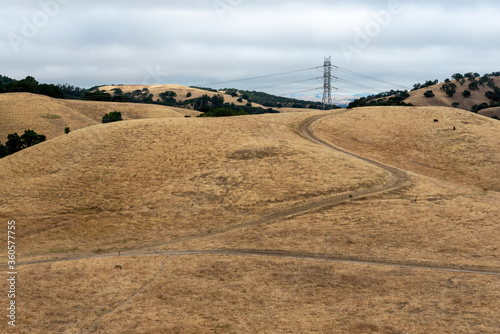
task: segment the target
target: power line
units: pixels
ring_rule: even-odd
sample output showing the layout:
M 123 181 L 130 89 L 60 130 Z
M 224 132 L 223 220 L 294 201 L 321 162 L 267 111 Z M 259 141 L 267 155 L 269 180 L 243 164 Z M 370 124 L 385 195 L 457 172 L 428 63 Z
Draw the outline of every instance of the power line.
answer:
M 332 89 L 342 93 L 353 94 L 352 92 L 332 87 L 332 80 L 333 80 L 356 87 L 369 90 L 382 92 L 382 90 L 360 83 L 342 78 L 339 78 L 332 75 L 332 68 L 340 72 L 360 78 L 377 82 L 405 89 L 409 88 L 399 85 L 364 74 L 360 73 L 331 64 L 331 57 L 325 58 L 325 59 L 323 66 L 319 66 L 303 69 L 272 74 L 237 79 L 203 84 L 202 86 L 207 87 L 224 84 L 256 80 L 281 76 L 313 70 L 320 70 L 324 73 L 322 77 L 311 78 L 267 86 L 255 89 L 267 89 L 275 87 L 278 87 L 320 79 L 323 81 L 323 87 L 298 91 L 285 94 L 294 94 L 317 90 L 323 90 L 323 103 L 326 109 L 333 104 L 331 94 Z
M 255 77 L 244 78 L 226 81 L 209 83 L 204 84 L 201 86 L 207 86 L 218 85 L 222 84 L 238 82 L 243 81 L 249 81 L 259 79 L 268 78 L 272 77 L 279 76 L 296 73 L 303 72 L 311 70 L 316 68 L 308 68 L 306 69 L 298 70 L 280 73 L 268 75 L 259 76 Z
M 337 67 L 338 70 L 342 72 L 360 77 L 366 79 L 382 83 L 387 84 L 405 89 L 409 89 L 408 88 L 397 84 L 391 83 L 387 81 L 383 80 L 370 76 L 353 71 L 339 67 Z
M 281 84 L 273 85 L 264 87 L 256 88 L 257 89 L 264 89 L 276 87 L 284 86 L 293 84 L 298 83 L 309 81 L 315 80 L 319 78 L 311 78 L 309 79 L 301 80 L 289 82 Z
M 350 81 L 345 79 L 337 78 L 338 81 L 360 88 L 371 90 L 375 90 L 381 92 L 382 92 L 382 90 L 372 87 L 361 84 L 359 84 L 355 82 Z
M 291 95 L 301 93 L 313 91 L 319 91 L 323 89 L 323 87 L 319 87 L 317 88 L 316 88 L 305 90 L 298 91 L 285 93 L 281 93 L 280 95 Z

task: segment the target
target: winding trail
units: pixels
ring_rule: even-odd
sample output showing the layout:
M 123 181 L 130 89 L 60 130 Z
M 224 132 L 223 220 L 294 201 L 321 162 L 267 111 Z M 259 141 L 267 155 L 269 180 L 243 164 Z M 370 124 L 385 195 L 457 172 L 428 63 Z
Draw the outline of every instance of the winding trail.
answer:
M 332 116 L 331 114 L 310 117 L 300 124 L 299 129 L 300 134 L 310 141 L 360 160 L 387 171 L 391 176 L 389 182 L 384 185 L 361 191 L 332 196 L 266 215 L 252 221 L 236 225 L 215 232 L 177 239 L 165 243 L 147 246 L 142 253 L 140 249 L 128 252 L 122 252 L 121 256 L 167 256 L 158 272 L 143 286 L 116 306 L 105 312 L 95 320 L 87 332 L 92 333 L 99 329 L 99 324 L 103 318 L 110 315 L 129 302 L 155 282 L 164 270 L 168 260 L 174 257 L 185 256 L 245 256 L 290 259 L 306 261 L 317 261 L 377 266 L 385 266 L 414 269 L 420 269 L 476 275 L 493 275 L 500 276 L 498 268 L 471 267 L 446 264 L 435 264 L 427 262 L 394 261 L 365 259 L 346 256 L 335 256 L 327 254 L 320 254 L 279 250 L 264 250 L 260 249 L 246 250 L 231 249 L 198 251 L 194 250 L 178 251 L 160 251 L 158 247 L 164 247 L 187 241 L 203 239 L 250 227 L 254 227 L 289 219 L 296 216 L 331 207 L 354 200 L 395 190 L 407 185 L 410 181 L 410 176 L 404 171 L 396 168 L 341 149 L 317 137 L 311 128 L 314 123 L 324 118 Z M 78 257 L 32 261 L 16 264 L 20 266 L 101 258 L 112 258 L 120 256 L 119 252 L 114 254 L 86 255 Z
M 158 247 L 165 247 L 184 242 L 216 236 L 250 227 L 256 227 L 288 219 L 315 211 L 331 207 L 354 200 L 392 191 L 407 185 L 410 181 L 409 175 L 404 171 L 396 168 L 347 151 L 333 145 L 316 136 L 311 128 L 314 123 L 324 118 L 333 116 L 334 114 L 325 114 L 308 118 L 300 124 L 299 131 L 302 136 L 311 141 L 328 148 L 363 161 L 387 171 L 391 176 L 389 182 L 384 185 L 361 191 L 332 196 L 269 214 L 251 221 L 229 227 L 218 231 L 172 240 L 168 242 L 150 245 L 143 248 L 128 252 L 122 252 L 121 256 L 150 256 L 155 255 L 170 256 L 209 255 L 242 256 L 252 256 L 296 259 L 371 265 L 388 266 L 446 271 L 469 274 L 477 274 L 500 275 L 498 268 L 461 266 L 437 264 L 427 262 L 378 260 L 345 256 L 335 256 L 327 254 L 320 254 L 278 250 L 236 250 L 232 249 L 199 251 L 195 250 L 175 251 L 162 251 Z M 118 257 L 120 254 L 113 253 L 111 254 L 91 255 L 54 259 L 30 261 L 18 264 L 18 266 L 101 258 Z

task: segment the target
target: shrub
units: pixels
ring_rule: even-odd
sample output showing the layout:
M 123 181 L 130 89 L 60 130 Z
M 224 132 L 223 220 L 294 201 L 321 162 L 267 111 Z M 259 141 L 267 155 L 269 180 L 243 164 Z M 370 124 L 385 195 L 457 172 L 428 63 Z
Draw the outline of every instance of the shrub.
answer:
M 456 108 L 461 104 L 457 102 L 453 102 L 452 105 L 455 109 Z
M 189 91 L 186 96 L 188 98 L 190 98 L 192 95 L 191 91 L 190 93 Z
M 466 98 L 470 98 L 471 96 L 471 91 L 467 90 L 466 90 L 461 94 Z
M 115 111 L 108 113 L 102 118 L 102 124 L 114 122 L 121 121 L 123 120 L 121 112 Z
M 455 94 L 457 86 L 453 83 L 446 83 L 442 85 L 441 90 L 445 91 L 448 96 L 451 97 Z
M 112 95 L 104 91 L 100 91 L 98 88 L 98 90 L 94 92 L 90 92 L 86 93 L 83 99 L 86 100 L 96 101 L 107 102 L 112 101 Z
M 432 90 L 428 90 L 428 91 L 424 93 L 424 96 L 428 98 L 431 98 L 435 96 L 435 95 Z
M 485 93 L 485 96 L 489 99 L 495 102 L 499 102 L 500 100 L 500 91 L 497 87 L 495 90 L 496 91 L 489 91 Z
M 475 81 L 472 81 L 469 85 L 469 89 L 472 90 L 479 90 L 478 82 L 474 80 Z
M 496 84 L 494 80 L 495 79 L 492 79 L 490 78 L 487 84 L 488 86 L 489 87 L 494 89 L 495 87 L 496 89 Z
M 69 134 L 70 132 L 70 128 L 69 127 L 65 127 L 65 131 L 64 129 L 65 133 L 65 134 Z
M 234 116 L 247 115 L 249 114 L 244 111 L 239 111 L 227 108 L 215 108 L 204 113 L 197 117 L 227 117 Z
M 123 90 L 119 88 L 115 88 L 110 91 L 113 91 L 115 96 L 120 96 L 124 94 Z
M 472 112 L 477 113 L 482 110 L 485 109 L 489 108 L 489 105 L 487 103 L 483 103 L 479 105 L 474 105 L 471 110 Z

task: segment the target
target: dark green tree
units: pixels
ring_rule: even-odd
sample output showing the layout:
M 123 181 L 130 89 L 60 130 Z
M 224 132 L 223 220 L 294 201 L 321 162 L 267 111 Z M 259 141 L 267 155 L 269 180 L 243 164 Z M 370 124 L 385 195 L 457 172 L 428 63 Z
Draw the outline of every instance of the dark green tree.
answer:
M 466 90 L 461 94 L 466 98 L 470 98 L 471 96 L 471 91 L 467 90 Z
M 98 89 L 97 91 L 89 92 L 88 92 L 85 94 L 83 99 L 88 100 L 95 101 L 108 102 L 112 101 L 112 95 L 104 91 L 102 91 Z
M 64 94 L 58 86 L 51 84 L 42 84 L 38 86 L 38 93 L 44 95 L 55 98 L 65 98 Z
M 0 144 L 0 159 L 5 157 L 9 155 L 9 151 L 7 147 L 1 143 Z
M 102 118 L 102 123 L 104 124 L 113 122 L 122 121 L 123 120 L 121 112 L 115 111 L 108 113 Z
M 24 148 L 30 147 L 45 141 L 46 140 L 46 136 L 37 134 L 35 131 L 31 130 L 26 130 L 22 136 L 20 137 L 22 141 L 23 145 L 23 149 Z
M 472 81 L 469 85 L 469 89 L 472 90 L 479 90 L 478 82 L 474 80 L 475 81 Z
M 38 93 L 38 83 L 33 76 L 29 76 L 24 79 L 17 81 L 10 82 L 7 86 L 7 91 L 12 92 L 23 92 L 34 93 Z
M 224 99 L 223 95 L 219 94 L 212 96 L 212 107 L 215 108 L 219 108 L 223 106 L 224 104 Z
M 21 138 L 17 133 L 12 133 L 14 134 L 9 134 L 7 138 L 8 139 L 5 145 L 7 147 L 9 154 L 13 154 L 20 151 L 25 148 L 23 142 Z
M 424 95 L 425 97 L 430 98 L 434 97 L 435 95 L 432 90 L 429 90 L 425 92 Z
M 467 73 L 463 76 L 470 81 L 473 81 L 475 78 L 474 73 L 470 72 Z
M 500 89 L 496 88 L 495 91 L 489 91 L 485 93 L 485 96 L 489 99 L 495 102 L 499 102 L 500 100 Z
M 456 92 L 456 88 L 457 88 L 456 84 L 452 83 L 445 83 L 441 88 L 441 90 L 445 91 L 445 92 L 449 97 L 453 97 L 453 96 Z

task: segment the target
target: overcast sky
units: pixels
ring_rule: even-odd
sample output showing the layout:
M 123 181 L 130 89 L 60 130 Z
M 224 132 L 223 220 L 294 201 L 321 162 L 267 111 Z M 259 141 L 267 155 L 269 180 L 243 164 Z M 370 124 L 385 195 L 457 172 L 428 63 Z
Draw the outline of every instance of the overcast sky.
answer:
M 482 74 L 500 70 L 500 1 L 430 1 L 392 0 L 348 1 L 190 0 L 97 1 L 91 0 L 24 0 L 14 1 L 0 0 L 2 7 L 0 14 L 0 74 L 19 79 L 31 75 L 43 83 L 68 83 L 84 87 L 106 84 L 168 84 L 201 85 L 214 83 L 213 88 L 234 87 L 284 94 L 312 89 L 322 86 L 322 68 L 324 57 L 331 56 L 333 65 L 390 83 L 368 80 L 334 69 L 332 74 L 341 79 L 332 83 L 343 92 L 360 93 L 404 87 L 411 88 L 414 83 L 437 79 L 442 80 L 457 72 L 478 72 Z M 290 72 L 299 70 L 305 71 L 258 79 L 230 82 L 226 81 Z

